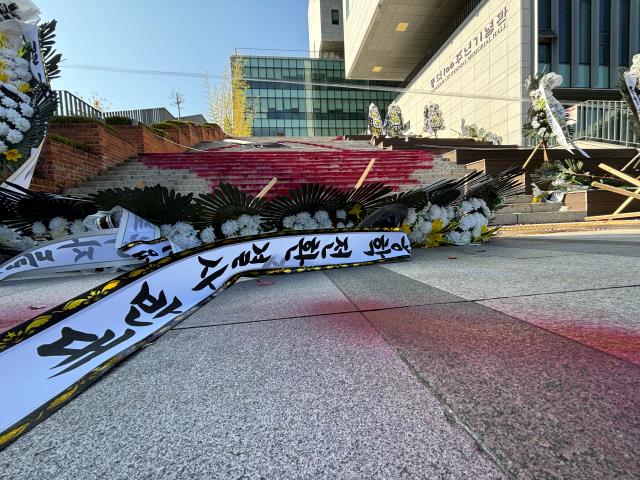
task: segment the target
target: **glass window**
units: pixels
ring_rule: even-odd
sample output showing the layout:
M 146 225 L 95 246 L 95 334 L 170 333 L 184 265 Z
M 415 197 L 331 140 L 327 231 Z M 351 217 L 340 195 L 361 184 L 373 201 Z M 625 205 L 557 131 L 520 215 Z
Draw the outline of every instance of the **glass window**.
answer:
M 539 28 L 547 29 L 551 29 L 551 0 L 539 0 L 538 5 L 538 23 Z
M 580 0 L 579 25 L 579 63 L 578 82 L 577 87 L 590 87 L 591 37 L 591 0 Z
M 629 66 L 630 55 L 629 52 L 629 36 L 630 14 L 630 0 L 620 0 L 619 11 L 619 39 L 620 47 L 619 51 L 620 55 L 619 62 L 619 66 Z
M 331 17 L 332 25 L 339 25 L 339 11 L 337 10 L 332 9 L 331 12 Z
M 538 71 L 541 72 L 543 71 L 547 73 L 551 71 L 551 43 L 539 43 L 538 48 Z

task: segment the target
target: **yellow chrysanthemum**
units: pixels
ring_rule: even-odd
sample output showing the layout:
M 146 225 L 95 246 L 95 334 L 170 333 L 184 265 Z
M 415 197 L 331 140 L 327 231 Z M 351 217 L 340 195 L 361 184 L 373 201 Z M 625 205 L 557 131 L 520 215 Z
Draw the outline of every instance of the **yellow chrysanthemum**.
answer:
M 6 66 L 6 62 L 4 60 L 0 60 L 0 71 L 3 71 L 4 70 Z
M 440 232 L 446 227 L 443 221 L 439 219 L 432 221 L 432 230 L 430 234 L 426 238 L 424 244 L 425 248 L 432 248 L 437 247 L 445 243 L 444 234 Z
M 19 160 L 22 156 L 20 152 L 16 149 L 11 149 L 5 152 L 4 153 L 4 154 L 7 160 L 11 161 L 15 161 Z
M 427 236 L 424 245 L 427 248 L 432 248 L 437 247 L 444 243 L 444 235 L 441 233 L 432 233 Z
M 8 82 L 9 80 L 9 76 L 8 74 L 4 72 L 0 72 L 0 82 Z
M 28 83 L 24 82 L 20 82 L 18 88 L 19 91 L 23 93 L 27 93 L 32 92 L 33 89 L 31 87 Z
M 8 40 L 9 38 L 4 32 L 0 32 L 0 46 L 1 48 L 5 48 Z
M 411 229 L 409 225 L 407 223 L 403 223 L 401 227 L 401 230 L 407 235 L 411 233 Z

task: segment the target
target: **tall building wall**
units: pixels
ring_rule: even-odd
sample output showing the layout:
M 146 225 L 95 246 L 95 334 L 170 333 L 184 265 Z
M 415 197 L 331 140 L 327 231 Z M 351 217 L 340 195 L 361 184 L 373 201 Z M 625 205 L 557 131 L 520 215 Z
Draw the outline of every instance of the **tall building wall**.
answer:
M 247 94 L 249 103 L 254 108 L 253 132 L 254 136 L 336 136 L 346 134 L 364 134 L 367 129 L 368 106 L 371 102 L 376 103 L 384 116 L 387 107 L 398 94 L 394 91 L 367 90 L 366 86 L 375 85 L 379 87 L 397 86 L 397 83 L 388 83 L 344 80 L 344 61 L 335 59 L 321 59 L 278 57 L 242 56 L 245 78 L 262 79 L 266 81 L 254 80 L 248 81 L 249 87 Z M 310 82 L 323 83 L 347 83 L 361 88 L 355 89 L 315 85 Z M 277 80 L 289 81 L 294 83 L 277 82 Z
M 344 58 L 344 53 L 343 28 L 344 24 L 342 8 L 342 0 L 309 0 L 308 9 L 308 20 L 310 57 L 315 58 Z
M 458 137 L 463 119 L 468 124 L 476 124 L 502 136 L 505 142 L 519 144 L 522 140 L 521 130 L 528 105 L 521 100 L 528 96 L 522 84 L 532 68 L 532 13 L 531 4 L 525 0 L 488 0 L 472 13 L 417 75 L 408 84 L 407 89 L 416 89 L 424 93 L 405 93 L 399 96 L 397 101 L 403 111 L 405 122 L 410 122 L 410 129 L 415 135 L 423 132 L 423 110 L 425 105 L 431 102 L 439 103 L 445 118 L 446 130 L 440 135 Z M 469 98 L 462 95 L 495 97 L 491 99 L 481 98 Z M 438 95 L 423 94 L 432 91 Z M 507 97 L 514 100 L 501 99 L 497 97 Z

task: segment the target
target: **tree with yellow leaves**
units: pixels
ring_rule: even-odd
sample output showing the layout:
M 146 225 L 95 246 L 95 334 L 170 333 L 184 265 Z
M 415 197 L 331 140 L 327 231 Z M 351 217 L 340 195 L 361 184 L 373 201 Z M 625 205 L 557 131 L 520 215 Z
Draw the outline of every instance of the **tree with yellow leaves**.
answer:
M 225 69 L 219 85 L 216 87 L 211 85 L 208 78 L 205 78 L 205 89 L 207 93 L 208 113 L 209 120 L 222 126 L 223 130 L 228 134 L 239 137 L 248 137 L 252 135 L 253 110 L 249 107 L 247 96 L 248 84 L 243 78 L 244 69 L 242 59 L 234 56 L 231 60 L 231 68 Z

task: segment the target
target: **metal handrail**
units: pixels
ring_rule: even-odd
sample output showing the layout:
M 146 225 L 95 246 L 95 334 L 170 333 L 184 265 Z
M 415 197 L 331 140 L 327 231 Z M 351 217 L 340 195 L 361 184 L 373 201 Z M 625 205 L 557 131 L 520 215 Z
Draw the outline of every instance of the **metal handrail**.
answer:
M 57 96 L 58 101 L 56 111 L 56 115 L 61 116 L 81 116 L 94 118 L 100 120 L 104 119 L 103 113 L 69 91 L 63 90 L 56 90 L 55 93 Z

